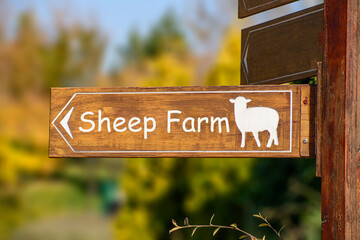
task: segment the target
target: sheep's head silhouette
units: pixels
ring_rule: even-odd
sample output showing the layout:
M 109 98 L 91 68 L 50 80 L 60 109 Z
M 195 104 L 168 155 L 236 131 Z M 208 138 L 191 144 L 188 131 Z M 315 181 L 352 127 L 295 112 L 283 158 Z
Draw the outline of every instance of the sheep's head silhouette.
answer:
M 230 99 L 229 101 L 232 103 L 241 103 L 239 104 L 244 103 L 248 103 L 252 101 L 251 99 L 247 99 L 244 97 L 240 97 L 242 96 L 238 97 L 235 99 Z
M 278 138 L 277 129 L 279 121 L 279 113 L 274 109 L 266 107 L 256 107 L 248 108 L 247 103 L 251 102 L 251 99 L 247 99 L 244 97 L 240 96 L 235 99 L 229 99 L 230 103 L 234 103 L 234 112 L 236 124 L 242 135 L 241 146 L 243 149 L 245 146 L 245 136 L 246 132 L 252 132 L 253 135 L 256 141 L 257 146 L 261 148 L 261 143 L 259 139 L 259 132 L 267 130 L 270 134 L 270 136 L 266 147 L 271 148 L 273 141 L 275 145 L 279 145 Z

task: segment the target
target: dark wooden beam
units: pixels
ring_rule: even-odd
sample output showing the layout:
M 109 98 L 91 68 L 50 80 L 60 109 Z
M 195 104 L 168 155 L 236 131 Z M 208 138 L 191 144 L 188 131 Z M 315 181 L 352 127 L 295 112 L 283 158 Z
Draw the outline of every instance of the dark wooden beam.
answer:
M 323 3 L 316 6 L 306 9 L 257 25 L 242 30 L 241 80 L 241 85 L 251 85 L 278 84 L 290 82 L 301 79 L 316 76 L 317 72 L 317 62 L 322 61 L 323 53 L 320 42 L 321 36 L 323 29 Z
M 325 19 L 324 23 L 325 33 L 325 41 L 322 90 L 322 99 L 323 105 L 321 113 L 322 121 L 321 152 L 322 172 L 322 240 L 360 240 L 359 208 L 360 204 L 360 155 L 359 151 L 360 131 L 360 109 L 359 105 L 360 99 L 359 93 L 360 89 L 360 50 L 359 18 L 360 0 L 325 0 Z
M 298 0 L 239 0 L 239 10 L 238 14 L 239 18 L 242 18 L 258 13 L 286 4 L 293 2 Z

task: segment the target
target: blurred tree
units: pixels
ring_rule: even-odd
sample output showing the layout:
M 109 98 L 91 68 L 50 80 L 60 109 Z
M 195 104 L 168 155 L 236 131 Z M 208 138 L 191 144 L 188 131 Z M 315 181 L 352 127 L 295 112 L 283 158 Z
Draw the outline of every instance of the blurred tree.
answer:
M 58 35 L 54 43 L 48 49 L 44 49 L 43 55 L 45 66 L 45 76 L 47 80 L 47 88 L 51 86 L 83 87 L 95 84 L 97 76 L 100 74 L 102 60 L 105 48 L 105 41 L 98 29 L 85 27 L 78 24 L 71 27 L 70 29 L 63 26 L 58 26 Z
M 240 85 L 240 65 L 241 45 L 241 31 L 234 26 L 226 33 L 221 45 L 220 50 L 214 64 L 210 69 L 206 78 L 206 85 L 219 85 L 223 86 L 232 85 Z
M 309 239 L 313 240 L 321 238 L 321 218 L 320 179 L 315 177 L 315 161 L 308 159 L 258 159 L 252 170 L 251 184 L 248 186 L 249 196 L 253 200 L 249 205 L 253 211 L 262 211 L 263 214 L 274 220 L 278 227 L 286 224 L 286 229 L 283 233 L 284 239 Z
M 4 41 L 0 46 L 0 77 L 7 80 L 1 82 L 1 86 L 7 94 L 1 96 L 3 105 L 0 110 L 1 136 L 4 140 L 2 155 L 4 156 L 4 161 L 13 166 L 20 164 L 26 168 L 32 164 L 36 165 L 35 170 L 47 165 L 41 161 L 50 162 L 47 158 L 47 128 L 43 127 L 47 125 L 48 94 L 50 86 L 81 86 L 91 79 L 95 78 L 100 69 L 104 44 L 100 33 L 95 29 L 88 29 L 78 25 L 73 28 L 59 28 L 59 34 L 54 41 L 48 41 L 36 26 L 36 21 L 31 13 L 25 13 L 20 16 L 17 30 L 12 41 Z M 18 171 L 7 170 L 16 177 Z M 34 159 L 30 158 L 33 151 Z
M 48 33 L 39 28 L 34 15 L 30 12 L 24 12 L 19 17 L 13 35 L 0 39 L 0 171 L 1 204 L 0 214 L 5 221 L 0 221 L 0 239 L 9 239 L 10 232 L 21 222 L 32 221 L 37 218 L 56 213 L 60 210 L 72 210 L 73 199 L 85 199 L 86 190 L 76 185 L 76 189 L 68 183 L 64 174 L 58 172 L 64 169 L 59 167 L 63 160 L 48 159 L 48 129 L 49 87 L 64 86 L 82 86 L 96 82 L 95 79 L 100 71 L 105 42 L 101 32 L 94 28 L 79 24 L 71 26 L 59 25 L 54 27 L 56 34 L 50 38 Z M 33 182 L 53 175 L 55 172 L 60 179 L 62 187 L 56 188 L 49 184 L 37 191 L 27 194 L 22 190 L 24 185 L 31 190 Z M 0 23 L 0 28 L 3 33 L 9 32 L 10 25 Z M 47 208 L 34 204 L 26 204 L 34 200 L 30 198 L 41 198 L 43 202 L 35 201 Z M 52 200 L 48 194 L 51 189 L 54 196 L 63 196 Z M 4 3 L 10 3 L 7 1 L 0 0 L 0 7 Z M 79 169 L 85 170 L 80 165 Z M 42 198 L 46 196 L 50 198 Z
M 1 44 L 4 40 L 4 27 L 2 23 L 1 22 L 0 20 L 0 42 Z
M 35 25 L 35 20 L 31 13 L 25 13 L 20 16 L 15 39 L 14 40 L 14 44 L 12 44 L 9 59 L 9 78 L 10 88 L 13 95 L 18 98 L 25 96 L 31 92 L 41 93 L 42 88 L 41 84 L 46 81 L 42 78 L 42 65 L 41 58 L 39 51 L 40 46 L 44 44 L 42 37 Z
M 118 51 L 121 59 L 125 65 L 135 64 L 139 64 L 144 56 L 144 51 L 143 46 L 142 39 L 139 33 L 136 29 L 133 29 L 129 34 L 127 45 L 124 47 L 120 47 Z
M 145 56 L 152 58 L 156 57 L 162 54 L 167 54 L 171 53 L 180 56 L 188 51 L 188 47 L 185 38 L 184 34 L 181 30 L 177 19 L 172 11 L 168 11 L 163 17 L 158 24 L 154 26 L 145 40 L 144 45 L 144 52 Z
M 214 66 L 220 64 L 215 62 L 218 58 L 218 49 L 223 45 L 223 41 L 228 33 L 229 29 L 235 30 L 236 23 L 231 24 L 232 21 L 235 21 L 237 12 L 237 1 L 211 0 L 190 0 L 186 2 L 188 4 L 184 19 L 187 27 L 187 33 L 189 41 L 196 56 L 196 75 L 194 81 L 196 85 L 215 85 L 217 84 L 206 81 L 209 72 Z M 232 58 L 238 57 L 235 52 L 232 56 Z M 234 49 L 238 49 L 237 45 Z
M 178 21 L 174 12 L 168 10 L 164 15 L 152 28 L 146 36 L 142 38 L 137 30 L 132 30 L 129 35 L 128 40 L 125 46 L 119 48 L 119 55 L 125 66 L 132 64 L 139 65 L 144 60 L 148 59 L 152 59 L 164 54 L 172 54 L 180 56 L 184 54 L 188 53 L 188 47 L 185 38 L 184 34 L 179 26 Z
M 69 27 L 57 26 L 57 35 L 53 41 L 46 39 L 46 35 L 37 29 L 35 20 L 33 16 L 29 11 L 20 15 L 19 22 L 13 41 L 5 44 L 4 48 L 8 48 L 0 52 L 7 67 L 0 68 L 3 77 L 8 79 L 5 83 L 4 89 L 10 89 L 13 96 L 17 98 L 24 97 L 30 94 L 39 94 L 43 95 L 48 92 L 49 87 L 64 86 L 82 86 L 94 84 L 96 79 L 100 72 L 105 43 L 104 39 L 97 29 L 93 28 L 88 28 L 79 24 Z
M 0 0 L 0 43 L 4 40 L 5 32 L 5 28 L 7 21 L 9 8 L 7 2 L 4 0 Z
M 237 1 L 219 0 L 189 0 L 187 3 L 188 5 L 185 17 L 186 22 L 189 29 L 189 33 L 192 44 L 196 47 L 195 52 L 202 54 L 216 53 L 218 46 L 221 42 L 229 27 L 231 22 L 236 19 L 237 9 Z
M 170 11 L 164 15 L 156 25 L 152 27 L 148 34 L 142 38 L 140 36 L 136 30 L 132 31 L 125 46 L 119 48 L 119 56 L 123 65 L 113 72 L 113 84 L 119 86 L 168 86 L 191 85 L 194 78 L 194 58 L 189 50 L 187 42 L 183 33 L 177 21 L 175 14 Z

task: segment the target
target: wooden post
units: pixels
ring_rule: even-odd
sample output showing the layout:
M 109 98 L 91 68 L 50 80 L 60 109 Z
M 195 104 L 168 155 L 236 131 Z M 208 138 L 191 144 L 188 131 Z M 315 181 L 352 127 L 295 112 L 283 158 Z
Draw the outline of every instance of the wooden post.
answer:
M 323 107 L 321 112 L 322 120 L 322 131 L 320 153 L 322 165 L 322 240 L 356 240 L 360 239 L 360 144 L 360 36 L 359 27 L 360 19 L 359 15 L 360 5 L 360 0 L 325 0 L 325 16 L 324 27 L 325 41 L 323 69 L 322 96 Z

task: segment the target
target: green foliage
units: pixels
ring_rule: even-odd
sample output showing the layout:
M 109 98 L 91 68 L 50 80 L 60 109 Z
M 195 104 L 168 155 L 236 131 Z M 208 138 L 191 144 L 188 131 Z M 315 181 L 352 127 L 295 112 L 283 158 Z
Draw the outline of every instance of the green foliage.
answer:
M 178 21 L 175 17 L 174 12 L 170 11 L 165 14 L 158 24 L 150 31 L 150 33 L 144 42 L 144 52 L 146 57 L 153 58 L 164 53 L 174 52 L 175 53 L 181 53 L 181 51 L 185 50 L 186 46 L 186 41 L 185 43 L 184 35 L 180 29 L 179 24 L 178 26 Z
M 239 159 L 136 159 L 136 161 L 132 160 L 128 160 L 126 164 L 126 169 L 122 180 L 128 200 L 116 222 L 119 239 L 126 239 L 123 234 L 131 238 L 138 236 L 139 232 L 134 230 L 127 222 L 134 214 L 142 216 L 143 222 L 141 226 L 142 231 L 150 231 L 146 236 L 153 235 L 152 239 L 168 239 L 166 232 L 167 225 L 167 220 L 174 216 L 187 215 L 191 216 L 194 220 L 199 221 L 207 217 L 207 209 L 216 209 L 221 212 L 219 219 L 231 219 L 234 211 L 237 207 L 237 203 L 239 195 L 235 196 L 233 194 L 241 194 L 240 183 L 250 179 L 250 175 L 246 169 L 251 166 L 253 161 L 250 159 L 244 159 L 242 167 L 239 167 Z M 207 234 L 200 231 L 198 237 L 206 235 Z M 226 232 L 221 236 L 226 236 Z
M 241 43 L 241 35 L 240 31 L 233 27 L 229 29 L 229 32 L 224 37 L 221 47 L 214 65 L 210 70 L 206 78 L 206 84 L 209 85 L 219 86 L 240 85 L 240 65 L 241 45 L 238 43 Z
M 256 209 L 260 210 L 266 215 L 272 218 L 277 227 L 285 225 L 287 230 L 284 234 L 284 239 L 320 239 L 320 234 L 321 222 L 318 220 L 321 218 L 320 209 L 321 202 L 320 195 L 320 180 L 315 177 L 315 161 L 307 159 L 258 159 L 254 165 L 252 172 L 251 184 L 248 189 L 249 195 L 254 200 L 251 204 L 252 209 Z M 304 216 L 309 216 L 310 219 L 318 219 L 312 222 L 312 227 Z M 297 232 L 299 228 L 301 231 Z
M 20 98 L 26 96 L 30 93 L 35 93 L 47 96 L 47 93 L 50 87 L 63 86 L 85 86 L 95 82 L 95 79 L 99 72 L 101 67 L 102 56 L 104 51 L 105 41 L 97 29 L 84 27 L 80 25 L 76 25 L 71 27 L 64 27 L 58 26 L 56 30 L 57 36 L 51 41 L 47 40 L 42 37 L 43 33 L 37 28 L 36 20 L 31 12 L 25 12 L 20 16 L 13 42 L 6 45 L 0 46 L 0 74 L 5 79 L 1 84 L 3 88 L 9 90 L 13 97 Z M 2 48 L 9 48 L 2 51 Z M 4 63 L 4 68 L 1 67 Z
M 59 167 L 64 160 L 48 159 L 49 87 L 64 86 L 84 86 L 95 80 L 101 67 L 102 56 L 105 45 L 102 35 L 96 28 L 89 28 L 82 25 L 70 26 L 59 26 L 54 27 L 55 34 L 50 37 L 48 33 L 40 29 L 35 17 L 31 12 L 26 12 L 19 15 L 16 27 L 11 38 L 0 39 L 0 174 L 0 214 L 3 219 L 0 223 L 0 239 L 8 239 L 14 230 L 23 224 L 64 212 L 72 212 L 84 210 L 87 190 L 69 181 L 60 172 L 64 169 Z M 8 25 L 2 24 L 1 22 L 0 30 L 6 32 Z M 82 165 L 81 169 L 83 176 L 88 174 Z M 57 181 L 45 181 L 57 177 Z
M 192 85 L 195 75 L 194 61 L 187 45 L 186 40 L 178 24 L 176 17 L 172 12 L 168 12 L 158 23 L 154 25 L 146 35 L 142 37 L 136 30 L 133 30 L 129 36 L 128 42 L 123 46 L 119 48 L 119 54 L 121 66 L 112 70 L 112 81 L 114 85 L 131 86 L 181 86 Z
M 24 218 L 36 219 L 43 218 L 47 216 L 56 214 L 73 212 L 82 210 L 85 204 L 85 197 L 80 189 L 75 186 L 65 182 L 57 181 L 42 182 L 34 182 L 30 185 L 23 189 L 23 192 L 21 193 L 23 214 Z
M 20 200 L 15 191 L 2 189 L 0 193 L 0 215 L 2 216 L 2 220 L 0 223 L 0 239 L 8 239 L 8 237 L 13 229 L 23 222 L 20 205 L 21 206 Z
M 123 47 L 119 48 L 119 53 L 121 58 L 124 62 L 128 64 L 141 62 L 144 54 L 143 46 L 143 42 L 139 33 L 136 29 L 133 29 L 129 34 L 128 41 L 125 47 Z
M 303 79 L 291 82 L 293 83 L 291 84 L 303 84 L 316 85 L 317 83 L 317 77 L 313 77 L 311 78 Z
M 75 26 L 70 29 L 61 27 L 57 30 L 58 35 L 54 42 L 46 48 L 42 49 L 41 53 L 44 63 L 44 73 L 47 83 L 46 87 L 63 86 L 77 86 L 84 87 L 95 83 L 95 79 L 100 71 L 104 51 L 105 42 L 98 30 L 91 28 L 87 28 L 80 26 Z
M 119 48 L 119 53 L 121 59 L 125 65 L 132 64 L 138 64 L 147 59 L 153 59 L 161 55 L 166 54 L 170 54 L 179 55 L 184 54 L 187 50 L 187 44 L 183 33 L 179 26 L 178 21 L 175 15 L 171 10 L 163 16 L 157 24 L 152 27 L 152 28 L 146 36 L 142 38 L 137 30 L 132 30 L 129 35 L 128 40 L 125 46 Z

